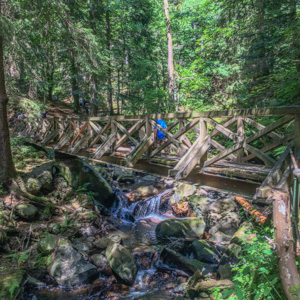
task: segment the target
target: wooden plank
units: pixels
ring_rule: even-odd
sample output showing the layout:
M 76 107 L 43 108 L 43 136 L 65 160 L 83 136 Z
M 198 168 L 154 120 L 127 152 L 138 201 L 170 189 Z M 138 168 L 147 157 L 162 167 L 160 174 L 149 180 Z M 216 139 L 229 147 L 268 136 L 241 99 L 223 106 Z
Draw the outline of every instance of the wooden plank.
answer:
M 180 136 L 184 134 L 189 130 L 191 129 L 198 124 L 199 120 L 200 119 L 195 119 L 197 120 L 194 120 L 184 127 L 177 132 L 177 133 L 173 135 L 173 138 L 176 139 L 180 137 Z M 153 157 L 158 153 L 167 147 L 172 143 L 170 140 L 166 140 L 168 141 L 163 142 L 163 144 L 154 150 L 154 151 L 150 153 L 150 157 Z
M 147 116 L 152 119 L 161 119 L 165 120 L 172 119 L 190 119 L 203 117 L 206 118 L 218 118 L 225 117 L 223 118 L 236 117 L 247 117 L 270 116 L 280 116 L 289 115 L 300 114 L 300 106 L 277 107 L 265 108 L 241 109 L 232 110 L 214 111 L 199 111 L 176 113 L 161 114 L 137 115 L 133 116 L 131 115 L 127 115 L 104 117 L 94 117 L 89 120 L 96 121 L 103 121 L 111 119 L 118 121 L 131 121 L 144 119 Z
M 131 135 L 135 133 L 135 132 L 141 129 L 141 127 L 145 125 L 145 121 L 144 120 L 140 120 L 129 129 L 128 132 Z M 127 141 L 128 138 L 127 135 L 125 135 L 117 142 L 116 147 L 117 150 L 120 146 L 122 146 L 123 143 Z M 145 135 L 146 134 L 142 135 L 145 136 Z
M 275 165 L 276 161 L 265 153 L 258 149 L 248 144 L 247 143 L 244 147 L 244 148 L 252 153 L 261 160 L 268 166 L 274 167 L 273 166 Z
M 297 153 L 300 149 L 300 115 L 295 115 L 295 149 Z
M 102 157 L 113 145 L 116 140 L 116 133 L 117 132 L 113 131 L 106 141 L 96 149 L 94 154 L 93 158 L 98 159 Z
M 256 128 L 260 130 L 264 129 L 265 127 L 265 126 L 247 117 L 246 118 L 245 116 L 244 121 Z M 276 140 L 281 140 L 283 137 L 280 135 L 274 132 L 271 132 L 267 135 Z
M 133 167 L 142 156 L 142 155 L 146 153 L 151 146 L 153 145 L 154 141 L 154 134 L 153 132 L 150 136 L 146 136 L 142 141 L 138 147 L 132 152 L 126 160 L 126 167 Z

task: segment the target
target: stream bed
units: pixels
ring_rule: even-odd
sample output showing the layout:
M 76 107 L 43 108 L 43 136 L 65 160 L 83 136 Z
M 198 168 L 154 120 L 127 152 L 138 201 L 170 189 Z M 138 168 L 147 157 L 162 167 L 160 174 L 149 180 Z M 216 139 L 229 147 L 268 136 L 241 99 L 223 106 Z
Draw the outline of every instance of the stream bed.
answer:
M 94 205 L 95 209 L 100 212 L 102 221 L 106 226 L 106 233 L 102 236 L 89 233 L 80 238 L 70 237 L 72 244 L 82 256 L 85 261 L 96 265 L 96 258 L 102 260 L 98 267 L 99 275 L 87 284 L 77 285 L 67 288 L 61 286 L 49 278 L 45 278 L 44 282 L 48 280 L 47 285 L 32 285 L 24 294 L 23 300 L 83 300 L 96 299 L 111 300 L 122 299 L 126 300 L 145 299 L 161 300 L 176 299 L 193 299 L 197 296 L 203 299 L 210 299 L 207 293 L 191 293 L 186 292 L 189 280 L 198 272 L 199 280 L 224 280 L 230 278 L 229 260 L 224 259 L 224 255 L 233 235 L 239 227 L 241 222 L 236 204 L 230 195 L 217 192 L 186 184 L 179 184 L 175 182 L 139 173 L 128 172 L 124 175 L 113 176 L 115 168 L 111 168 L 113 179 L 110 183 L 114 191 L 114 200 L 111 206 L 107 209 L 96 201 Z M 122 272 L 132 272 L 134 280 L 130 283 L 122 279 L 121 275 L 111 268 L 107 262 L 108 254 L 107 245 L 102 247 L 102 243 L 109 239 L 116 242 L 121 251 L 126 251 L 133 257 L 135 266 Z M 201 218 L 201 234 L 199 224 L 188 226 Z M 125 256 L 121 255 L 120 262 L 126 265 Z M 95 229 L 99 230 L 99 225 L 94 225 Z M 170 227 L 163 226 L 158 224 L 165 224 Z M 177 227 L 182 223 L 183 228 Z

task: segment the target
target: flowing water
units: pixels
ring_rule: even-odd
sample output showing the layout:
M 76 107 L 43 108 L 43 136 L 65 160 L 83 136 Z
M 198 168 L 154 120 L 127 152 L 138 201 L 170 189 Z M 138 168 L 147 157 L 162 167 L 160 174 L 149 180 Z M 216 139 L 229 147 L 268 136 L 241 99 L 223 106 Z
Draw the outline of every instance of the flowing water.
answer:
M 127 198 L 121 189 L 116 189 L 115 194 L 115 201 L 110 209 L 110 213 L 116 224 L 113 225 L 119 230 L 112 232 L 121 236 L 123 245 L 132 250 L 136 247 L 143 245 L 148 245 L 154 247 L 158 244 L 155 233 L 155 228 L 159 222 L 167 218 L 160 213 L 161 198 L 168 190 L 162 192 L 157 195 L 150 198 L 132 203 Z M 61 300 L 65 299 L 72 300 L 92 300 L 99 299 L 103 300 L 110 299 L 139 300 L 149 299 L 158 300 L 162 299 L 166 300 L 171 299 L 175 299 L 165 287 L 166 284 L 174 279 L 162 278 L 161 274 L 153 264 L 149 270 L 139 270 L 136 277 L 134 284 L 123 294 L 122 289 L 116 298 L 109 298 L 103 297 L 97 293 L 90 295 L 84 287 L 77 290 L 69 290 L 51 287 L 37 291 L 33 291 L 26 300 Z

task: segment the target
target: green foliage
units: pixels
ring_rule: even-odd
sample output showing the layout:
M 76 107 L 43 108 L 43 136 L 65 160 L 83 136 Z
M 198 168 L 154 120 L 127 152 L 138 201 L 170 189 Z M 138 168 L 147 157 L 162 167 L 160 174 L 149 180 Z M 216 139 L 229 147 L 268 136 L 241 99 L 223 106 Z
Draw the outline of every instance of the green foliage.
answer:
M 239 263 L 232 263 L 232 270 L 235 274 L 233 280 L 234 284 L 234 288 L 226 291 L 222 293 L 222 299 L 242 300 L 247 299 L 263 300 L 276 299 L 284 299 L 282 287 L 280 281 L 277 259 L 276 254 L 266 237 L 273 238 L 274 230 L 268 227 L 264 228 L 260 228 L 255 231 L 256 236 L 249 242 L 242 244 L 242 251 L 239 256 Z
M 20 287 L 19 282 L 19 281 L 15 279 L 16 280 L 13 280 L 8 290 L 9 290 L 10 295 L 13 296 L 16 290 Z
M 12 261 L 18 264 L 19 265 L 20 265 L 24 262 L 28 260 L 29 256 L 31 250 L 27 250 L 21 253 L 15 253 L 7 255 L 4 257 L 12 259 Z

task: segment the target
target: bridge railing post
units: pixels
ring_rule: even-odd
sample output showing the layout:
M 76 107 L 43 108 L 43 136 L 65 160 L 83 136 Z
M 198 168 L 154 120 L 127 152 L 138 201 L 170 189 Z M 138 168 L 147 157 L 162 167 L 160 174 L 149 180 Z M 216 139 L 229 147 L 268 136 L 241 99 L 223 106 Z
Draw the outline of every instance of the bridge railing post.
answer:
M 240 138 L 244 138 L 245 134 L 245 131 L 243 119 L 242 117 L 239 117 L 237 121 L 237 134 Z M 242 148 L 237 151 L 237 157 L 236 161 L 239 162 L 241 162 L 242 157 L 244 157 L 244 149 Z
M 199 135 L 201 140 L 201 144 L 203 142 L 207 135 L 207 122 L 202 119 L 204 118 L 200 118 L 199 123 Z M 201 168 L 204 164 L 207 159 L 207 151 L 201 158 L 199 162 Z

